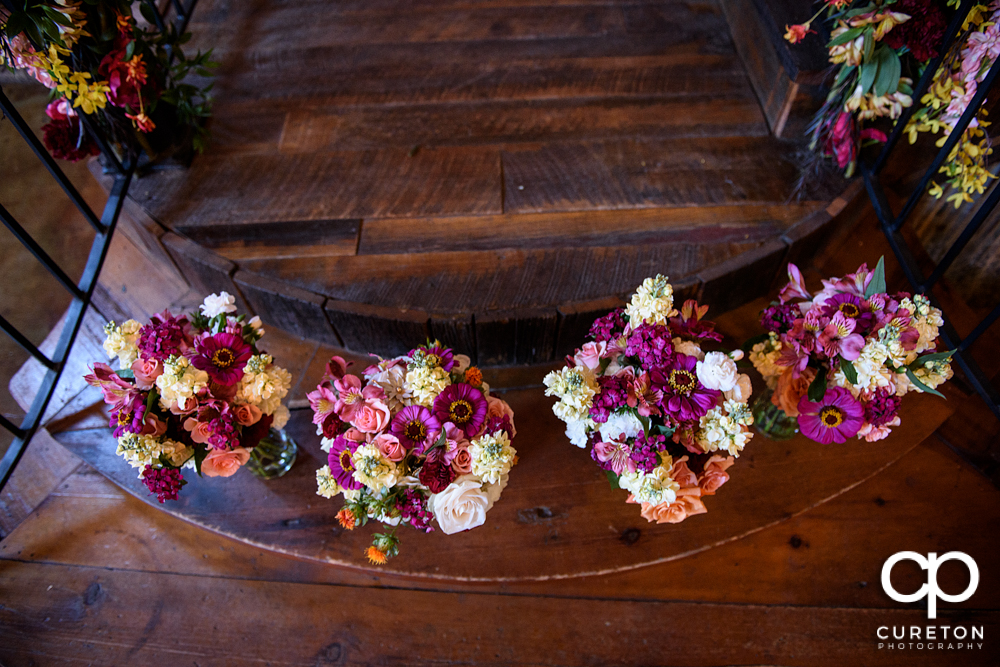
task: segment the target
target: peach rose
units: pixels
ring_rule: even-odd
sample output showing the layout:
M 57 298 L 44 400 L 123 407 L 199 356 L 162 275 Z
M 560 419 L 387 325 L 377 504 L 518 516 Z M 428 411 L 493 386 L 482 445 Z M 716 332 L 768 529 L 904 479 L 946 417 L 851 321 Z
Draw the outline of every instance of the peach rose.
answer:
M 396 436 L 388 433 L 382 433 L 374 438 L 373 443 L 386 458 L 393 462 L 398 462 L 403 460 L 407 453 L 406 448 L 401 444 Z
M 151 413 L 144 414 L 142 434 L 155 437 L 159 437 L 166 433 L 167 428 L 167 424 L 161 420 L 155 415 Z
M 674 524 L 679 523 L 691 516 L 708 512 L 707 508 L 697 495 L 683 495 L 679 494 L 674 503 L 663 503 L 656 505 L 641 502 L 641 516 L 649 521 L 659 524 L 668 523 Z
M 729 476 L 726 470 L 733 465 L 735 461 L 733 457 L 724 457 L 717 455 L 713 455 L 705 464 L 704 471 L 699 481 L 699 485 L 702 491 L 702 495 L 714 495 L 718 489 L 729 480 Z
M 690 487 L 698 487 L 698 478 L 689 468 L 687 464 L 688 456 L 684 456 L 674 462 L 670 472 L 670 477 L 683 488 Z
M 451 461 L 451 467 L 459 476 L 471 473 L 472 469 L 472 457 L 467 447 L 459 447 Z
M 577 364 L 585 366 L 592 370 L 597 369 L 600 365 L 602 357 L 606 355 L 607 347 L 606 342 L 589 342 L 583 345 L 573 358 Z
M 792 376 L 794 368 L 790 368 L 780 375 L 777 382 L 777 386 L 772 397 L 772 403 L 790 417 L 795 417 L 799 415 L 798 405 L 802 397 L 806 395 L 809 386 L 816 376 L 816 370 L 808 367 L 797 378 Z
M 486 421 L 488 422 L 491 418 L 496 417 L 502 419 L 505 415 L 510 418 L 511 430 L 511 437 L 516 436 L 516 429 L 514 426 L 514 412 L 506 402 L 492 396 L 487 396 L 487 401 L 488 405 Z
M 246 448 L 238 447 L 231 450 L 212 449 L 202 462 L 201 470 L 204 475 L 211 477 L 230 477 L 243 465 L 250 459 L 250 453 Z
M 357 429 L 364 433 L 380 433 L 389 425 L 391 418 L 391 412 L 384 402 L 377 399 L 375 400 L 367 401 L 357 412 L 352 422 Z
M 263 413 L 257 406 L 247 404 L 243 405 L 235 406 L 234 411 L 235 416 L 238 423 L 243 426 L 249 426 L 258 422 L 261 418 Z
M 191 416 L 185 420 L 183 427 L 191 433 L 191 438 L 194 442 L 203 444 L 208 442 L 211 433 L 208 422 L 201 422 Z
M 347 440 L 354 443 L 365 443 L 367 440 L 366 436 L 360 431 L 357 428 L 351 427 L 342 436 Z
M 857 434 L 859 438 L 863 438 L 868 442 L 875 442 L 885 438 L 891 433 L 891 427 L 897 426 L 901 423 L 900 419 L 897 415 L 889 422 L 878 427 L 874 427 L 869 423 L 865 423 L 859 430 Z
M 139 389 L 148 390 L 152 388 L 156 380 L 163 372 L 162 362 L 157 359 L 140 359 L 133 362 L 130 367 L 133 372 L 136 381 L 136 385 Z

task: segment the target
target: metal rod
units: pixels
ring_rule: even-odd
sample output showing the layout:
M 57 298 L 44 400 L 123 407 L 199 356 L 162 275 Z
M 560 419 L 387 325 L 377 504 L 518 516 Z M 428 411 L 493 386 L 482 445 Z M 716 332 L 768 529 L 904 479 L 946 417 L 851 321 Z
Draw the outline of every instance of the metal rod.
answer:
M 968 105 L 962 116 L 949 135 L 946 141 L 935 157 L 931 165 L 925 173 L 918 186 L 911 194 L 905 205 L 893 224 L 893 229 L 899 229 L 925 191 L 929 182 L 937 173 L 941 165 L 949 155 L 964 133 L 968 125 L 978 112 L 995 80 L 1000 71 L 1000 58 L 991 67 L 986 77 L 979 85 L 975 95 Z
M 918 291 L 926 292 L 931 289 L 947 270 L 995 208 L 1000 201 L 1000 186 L 994 186 L 987 200 L 980 206 L 975 215 L 938 264 L 926 281 L 919 286 Z
M 175 21 L 180 21 L 184 19 L 185 13 L 183 6 L 179 0 L 171 0 L 172 5 L 174 6 L 175 12 Z
M 2 414 L 0 414 L 0 426 L 1 426 L 19 438 L 23 436 L 24 432 L 21 428 L 15 425 Z
M 963 351 L 969 348 L 981 334 L 985 332 L 1000 316 L 1000 304 L 998 304 L 990 313 L 958 346 L 959 350 Z
M 5 332 L 23 349 L 49 369 L 55 369 L 58 365 L 43 353 L 14 326 L 7 319 L 0 315 L 0 328 Z
M 74 297 L 79 298 L 82 294 L 78 286 L 59 266 L 4 207 L 0 203 L 0 220 L 18 239 L 31 253 Z
M 95 123 L 85 114 L 80 114 L 80 118 L 86 128 L 97 144 L 100 151 L 111 163 L 112 167 L 116 174 L 121 174 L 123 170 L 122 163 L 104 138 L 103 133 L 98 131 Z
M 38 139 L 0 87 L 0 107 L 5 115 L 12 123 L 24 140 L 31 146 L 37 157 L 41 160 L 55 180 L 56 180 L 94 229 L 100 232 L 105 230 L 96 215 L 52 157 L 44 146 Z
M 183 35 L 186 31 L 194 11 L 197 4 L 197 0 L 191 0 L 187 7 L 182 20 L 178 22 L 177 27 L 178 35 Z
M 912 96 L 914 103 L 904 111 L 893 127 L 891 133 L 872 166 L 872 170 L 877 173 L 883 168 L 888 157 L 898 141 L 910 119 L 917 109 L 917 103 L 924 95 L 951 46 L 971 8 L 976 4 L 976 0 L 964 0 L 951 22 L 940 45 L 938 54 L 928 65 L 925 69 Z

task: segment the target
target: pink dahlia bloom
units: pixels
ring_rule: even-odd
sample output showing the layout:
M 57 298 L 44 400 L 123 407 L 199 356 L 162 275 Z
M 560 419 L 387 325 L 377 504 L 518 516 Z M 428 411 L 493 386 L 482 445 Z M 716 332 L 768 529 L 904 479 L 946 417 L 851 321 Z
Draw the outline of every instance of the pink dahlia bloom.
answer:
M 799 403 L 799 412 L 798 423 L 803 434 L 820 444 L 843 443 L 849 438 L 855 436 L 864 423 L 864 407 L 846 390 L 839 387 L 829 388 L 820 402 L 809 401 L 808 396 L 803 396 Z
M 252 350 L 241 337 L 233 334 L 223 332 L 214 335 L 201 337 L 195 341 L 196 354 L 191 361 L 193 366 L 206 372 L 214 383 L 224 386 L 233 386 L 241 380 L 244 374 L 243 370 L 247 362 L 252 357 Z

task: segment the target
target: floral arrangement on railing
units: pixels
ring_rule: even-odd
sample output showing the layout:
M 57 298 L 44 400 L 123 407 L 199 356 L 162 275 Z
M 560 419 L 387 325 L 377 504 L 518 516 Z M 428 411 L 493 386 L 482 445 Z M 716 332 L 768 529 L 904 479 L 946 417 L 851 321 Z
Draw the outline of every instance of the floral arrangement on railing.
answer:
M 830 93 L 809 128 L 812 149 L 825 157 L 832 157 L 849 178 L 853 174 L 862 145 L 883 143 L 904 109 L 913 105 L 913 82 L 938 54 L 947 28 L 948 16 L 960 0 L 822 0 L 820 9 L 807 23 L 786 27 L 785 39 L 794 44 L 815 32 L 810 25 L 823 14 L 830 29 L 829 60 L 836 67 Z M 974 96 L 977 88 L 1000 53 L 1000 31 L 996 24 L 1000 3 L 975 5 L 966 17 L 962 29 L 934 75 L 931 86 L 904 128 L 912 145 L 921 133 L 944 134 L 936 144 L 941 147 Z M 992 175 L 988 169 L 988 157 L 992 152 L 988 135 L 981 129 L 988 125 L 982 108 L 940 170 L 953 193 L 947 199 L 957 207 L 983 192 Z M 928 192 L 939 199 L 946 191 L 939 183 L 932 183 Z
M 902 396 L 912 391 L 942 395 L 935 389 L 951 377 L 950 351 L 936 351 L 939 344 L 938 331 L 943 322 L 940 310 L 932 306 L 926 296 L 887 292 L 883 259 L 871 272 L 864 263 L 854 274 L 822 281 L 823 289 L 813 294 L 806 289 L 800 270 L 793 264 L 788 265 L 789 282 L 780 292 L 779 300 L 764 310 L 760 320 L 767 333 L 746 343 L 750 360 L 763 377 L 772 393 L 769 403 L 755 417 L 759 427 L 774 422 L 776 417 L 796 420 L 802 434 L 822 444 L 843 443 L 854 435 L 871 443 L 883 439 L 900 423 L 898 412 Z
M 435 340 L 413 350 L 407 355 L 380 361 L 364 370 L 364 380 L 347 373 L 348 363 L 336 355 L 330 361 L 317 389 L 308 395 L 324 451 L 328 452 L 328 464 L 317 471 L 318 494 L 330 499 L 341 494 L 346 502 L 335 518 L 348 531 L 373 519 L 394 528 L 375 534 L 365 556 L 374 564 L 382 564 L 399 553 L 396 528 L 403 523 L 423 532 L 433 532 L 435 520 L 442 532 L 449 535 L 480 526 L 508 483 L 509 470 L 518 462 L 515 448 L 510 444 L 516 433 L 511 406 L 490 394 L 489 386 L 467 356 L 455 353 Z
M 16 1 L 0 3 L 0 62 L 15 70 L 22 70 L 53 91 L 53 98 L 46 111 L 50 120 L 43 128 L 45 145 L 56 158 L 77 161 L 99 153 L 97 132 L 120 157 L 135 155 L 141 147 L 153 158 L 168 149 L 186 133 L 190 132 L 192 147 L 201 152 L 208 134 L 203 122 L 211 113 L 210 85 L 198 86 L 184 81 L 192 72 L 201 77 L 211 77 L 210 52 L 187 56 L 181 48 L 191 37 L 190 33 L 179 34 L 172 23 L 158 31 L 152 3 L 139 2 L 140 13 L 147 25 L 140 25 L 133 16 L 134 0 L 43 0 L 39 2 Z
M 117 452 L 134 468 L 141 469 L 140 478 L 159 501 L 176 500 L 184 481 L 181 469 L 192 468 L 205 477 L 229 477 L 250 460 L 254 448 L 274 429 L 284 428 L 290 412 L 281 402 L 290 389 L 291 375 L 256 345 L 264 334 L 259 318 L 236 315 L 235 298 L 224 292 L 208 296 L 195 314 L 174 316 L 168 310 L 153 316 L 147 325 L 131 319 L 119 325 L 112 321 L 106 325 L 104 347 L 110 359 L 118 358 L 119 371 L 99 361 L 85 378 L 88 383 L 100 389 L 110 409 L 110 427 L 118 443 Z
M 676 523 L 707 510 L 702 498 L 713 495 L 729 478 L 727 471 L 753 436 L 748 427 L 754 422 L 747 402 L 751 393 L 750 378 L 736 369 L 742 350 L 729 355 L 718 351 L 704 352 L 702 345 L 723 340 L 712 322 L 703 319 L 708 308 L 689 299 L 679 311 L 673 307 L 673 289 L 664 276 L 646 279 L 626 305 L 593 322 L 589 341 L 567 360 L 566 366 L 545 376 L 546 395 L 559 397 L 552 411 L 567 425 L 566 434 L 572 444 L 582 448 L 591 445 L 591 457 L 606 473 L 612 488 L 629 491 L 628 502 L 641 504 L 641 515 L 652 523 Z

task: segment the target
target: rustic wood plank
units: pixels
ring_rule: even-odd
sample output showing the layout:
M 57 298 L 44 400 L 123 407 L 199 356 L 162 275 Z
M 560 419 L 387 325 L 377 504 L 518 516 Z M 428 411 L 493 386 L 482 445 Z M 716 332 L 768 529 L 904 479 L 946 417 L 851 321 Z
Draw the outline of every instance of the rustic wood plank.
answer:
M 590 143 L 554 144 L 505 150 L 503 154 L 504 172 L 505 212 L 518 212 L 675 206 L 782 203 L 788 199 L 797 170 L 789 160 L 784 145 L 771 139 L 731 138 L 727 139 L 645 140 L 620 140 Z
M 731 242 L 762 242 L 773 238 L 816 210 L 818 203 L 804 202 L 790 205 L 660 208 L 630 210 L 586 211 L 490 216 L 431 218 L 410 219 L 404 225 L 394 219 L 371 219 L 364 222 L 357 254 L 367 255 L 517 248 L 549 248 L 652 244 L 676 241 Z
M 698 300 L 703 303 L 710 304 L 716 313 L 726 312 L 756 298 L 766 295 L 783 273 L 788 246 L 780 240 L 774 240 L 763 244 L 759 247 L 740 256 L 699 272 L 698 277 L 702 285 Z
M 745 95 L 712 94 L 694 99 L 662 100 L 655 98 L 593 101 L 586 99 L 523 101 L 486 101 L 457 104 L 430 104 L 357 108 L 324 107 L 301 109 L 289 112 L 279 149 L 289 152 L 311 152 L 319 150 L 362 150 L 393 146 L 442 146 L 567 140 L 582 141 L 632 137 L 665 138 L 720 136 L 766 136 L 768 131 L 756 99 Z
M 301 221 L 244 224 L 237 226 L 193 226 L 177 225 L 177 230 L 186 235 L 195 242 L 234 262 L 247 259 L 294 257 L 306 257 L 320 255 L 352 255 L 356 253 L 361 225 L 361 220 L 309 220 Z
M 356 352 L 377 354 L 386 358 L 406 353 L 429 336 L 429 316 L 426 312 L 416 309 L 395 308 L 327 299 L 325 309 L 330 322 L 347 348 Z
M 429 330 L 431 339 L 439 340 L 443 345 L 454 349 L 459 353 L 468 355 L 474 364 L 480 364 L 476 340 L 476 329 L 473 315 L 468 313 L 463 314 L 459 313 L 430 313 Z
M 606 478 L 585 453 L 566 442 L 563 425 L 547 410 L 537 408 L 551 404 L 539 388 L 505 392 L 504 397 L 515 411 L 519 435 L 515 442 L 521 460 L 501 501 L 492 510 L 486 527 L 455 535 L 407 533 L 404 551 L 383 569 L 388 572 L 424 578 L 498 581 L 547 579 L 556 576 L 622 571 L 644 565 L 670 561 L 772 527 L 844 493 L 913 449 L 949 416 L 950 405 L 934 397 L 920 394 L 902 405 L 902 425 L 876 449 L 852 443 L 841 447 L 828 447 L 799 438 L 778 446 L 756 441 L 738 461 L 724 492 L 712 498 L 708 514 L 674 526 L 648 525 L 624 499 L 624 493 L 609 489 Z M 362 552 L 370 538 L 370 530 L 342 531 L 332 518 L 339 505 L 316 499 L 314 472 L 325 460 L 308 410 L 294 410 L 289 430 L 300 444 L 299 460 L 287 475 L 270 483 L 243 473 L 227 480 L 204 480 L 190 474 L 180 501 L 162 506 L 163 510 L 217 532 L 299 557 L 364 568 Z M 148 493 L 128 466 L 115 453 L 109 430 L 103 429 L 66 431 L 58 436 L 60 442 L 122 486 L 149 503 Z M 553 521 L 521 522 L 518 517 L 542 506 L 552 513 Z M 505 540 L 498 544 L 495 535 L 502 526 Z
M 626 305 L 626 301 L 621 296 L 611 296 L 584 302 L 567 303 L 558 307 L 559 323 L 555 352 L 556 358 L 570 356 L 588 340 L 587 336 L 594 321 L 598 318 L 619 307 Z
M 161 239 L 164 246 L 192 288 L 203 296 L 224 291 L 236 297 L 238 308 L 243 312 L 253 314 L 239 290 L 231 278 L 236 268 L 233 263 L 189 240 L 170 232 Z M 177 297 L 182 296 L 178 292 Z
M 331 345 L 340 345 L 341 342 L 325 317 L 324 308 L 325 298 L 288 284 L 278 282 L 264 276 L 241 270 L 233 274 L 233 280 L 256 314 L 267 324 L 278 327 L 299 336 Z
M 0 539 L 5 538 L 25 520 L 65 478 L 80 466 L 81 460 L 53 439 L 49 433 L 43 429 L 38 431 L 27 447 L 17 467 L 0 494 Z
M 517 364 L 534 364 L 553 360 L 558 319 L 556 309 L 525 309 L 517 311 L 489 311 L 476 315 L 475 322 L 477 348 L 480 364 L 487 366 Z
M 257 260 L 242 262 L 245 268 L 338 300 L 412 309 L 416 304 L 430 312 L 464 314 L 523 307 L 550 307 L 554 304 L 582 301 L 631 292 L 644 278 L 659 272 L 678 280 L 759 245 L 755 243 L 674 243 L 637 246 L 483 251 L 477 252 L 435 252 L 401 255 L 360 255 L 356 257 L 321 257 L 304 260 Z

